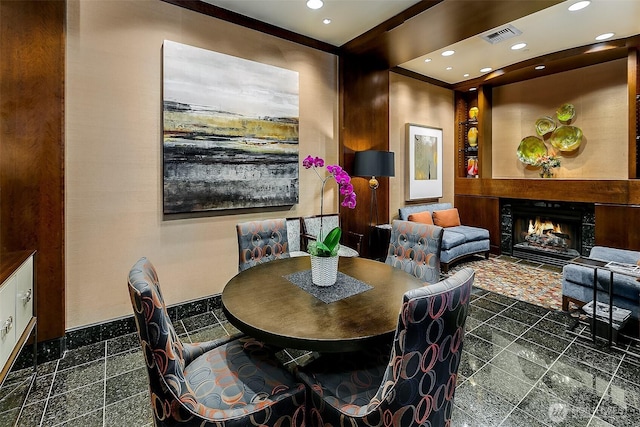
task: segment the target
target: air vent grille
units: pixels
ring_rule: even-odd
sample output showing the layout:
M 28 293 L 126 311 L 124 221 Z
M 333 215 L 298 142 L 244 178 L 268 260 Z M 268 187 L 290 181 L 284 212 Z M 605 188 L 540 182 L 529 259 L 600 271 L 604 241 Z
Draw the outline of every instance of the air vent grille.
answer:
M 480 37 L 486 41 L 491 44 L 496 44 L 501 42 L 512 38 L 522 34 L 522 32 L 512 25 L 510 24 L 506 26 L 494 31 L 480 35 Z

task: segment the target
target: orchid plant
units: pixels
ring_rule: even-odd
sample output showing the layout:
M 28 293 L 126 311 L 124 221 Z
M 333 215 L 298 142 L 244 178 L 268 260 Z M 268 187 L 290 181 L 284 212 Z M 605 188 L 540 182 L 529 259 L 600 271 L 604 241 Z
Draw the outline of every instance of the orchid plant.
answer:
M 329 179 L 333 178 L 338 185 L 340 194 L 344 196 L 341 205 L 350 209 L 356 208 L 356 195 L 349 174 L 338 165 L 329 165 L 325 167 L 329 174 L 323 177 L 317 169 L 324 167 L 325 161 L 319 157 L 313 157 L 309 155 L 304 159 L 302 164 L 305 169 L 313 169 L 322 182 L 321 192 L 320 225 L 320 232 L 316 241 L 309 244 L 309 251 L 312 255 L 328 257 L 337 255 L 340 240 L 342 232 L 338 226 L 333 229 L 324 237 L 322 231 L 323 199 L 324 189 L 326 184 Z

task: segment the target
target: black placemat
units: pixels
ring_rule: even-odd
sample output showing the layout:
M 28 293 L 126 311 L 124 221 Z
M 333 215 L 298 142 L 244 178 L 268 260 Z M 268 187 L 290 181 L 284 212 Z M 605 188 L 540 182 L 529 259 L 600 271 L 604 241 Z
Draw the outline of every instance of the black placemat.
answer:
M 325 303 L 331 303 L 366 291 L 372 289 L 371 286 L 359 280 L 338 271 L 337 280 L 335 284 L 331 286 L 323 287 L 312 284 L 311 270 L 304 270 L 283 277 L 289 281 Z

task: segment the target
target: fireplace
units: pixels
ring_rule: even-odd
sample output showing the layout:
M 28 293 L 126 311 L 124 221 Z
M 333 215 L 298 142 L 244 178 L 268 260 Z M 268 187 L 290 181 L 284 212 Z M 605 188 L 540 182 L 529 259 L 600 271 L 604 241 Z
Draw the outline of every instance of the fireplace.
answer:
M 587 255 L 594 243 L 594 209 L 593 204 L 506 199 L 501 201 L 501 209 L 502 215 L 501 226 L 502 232 L 501 253 L 541 263 L 563 266 L 570 260 L 581 255 Z

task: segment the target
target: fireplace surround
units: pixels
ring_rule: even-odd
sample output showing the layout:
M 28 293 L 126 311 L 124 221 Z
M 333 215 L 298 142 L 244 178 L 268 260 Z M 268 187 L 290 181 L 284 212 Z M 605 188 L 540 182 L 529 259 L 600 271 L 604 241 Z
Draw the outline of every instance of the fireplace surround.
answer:
M 571 259 L 581 255 L 587 256 L 595 243 L 595 223 L 594 204 L 588 203 L 566 202 L 514 199 L 500 199 L 501 225 L 501 253 L 537 262 L 560 266 L 564 266 Z

